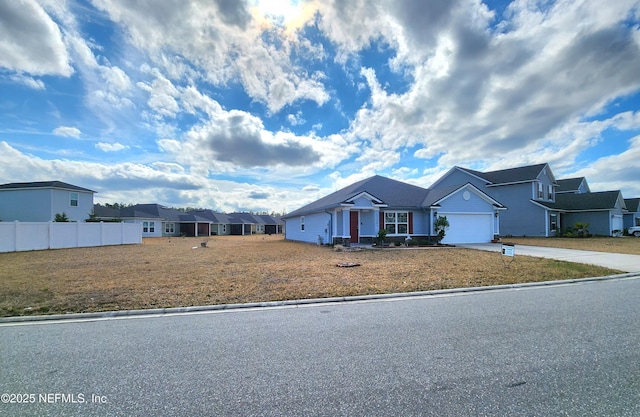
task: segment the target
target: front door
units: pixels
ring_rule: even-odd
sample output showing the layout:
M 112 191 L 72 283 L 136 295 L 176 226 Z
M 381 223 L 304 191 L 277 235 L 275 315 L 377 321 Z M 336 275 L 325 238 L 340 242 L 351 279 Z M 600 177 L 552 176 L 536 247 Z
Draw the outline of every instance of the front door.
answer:
M 351 243 L 359 243 L 359 212 L 357 211 L 351 211 L 350 214 L 350 233 L 351 237 L 350 239 Z

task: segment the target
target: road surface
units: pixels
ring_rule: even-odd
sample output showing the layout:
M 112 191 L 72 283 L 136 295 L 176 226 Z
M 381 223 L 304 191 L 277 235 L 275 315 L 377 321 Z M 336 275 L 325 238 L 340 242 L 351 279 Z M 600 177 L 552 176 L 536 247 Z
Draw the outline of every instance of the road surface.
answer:
M 640 278 L 617 280 L 425 297 L 131 318 L 0 324 L 0 416 L 466 416 L 640 416 Z

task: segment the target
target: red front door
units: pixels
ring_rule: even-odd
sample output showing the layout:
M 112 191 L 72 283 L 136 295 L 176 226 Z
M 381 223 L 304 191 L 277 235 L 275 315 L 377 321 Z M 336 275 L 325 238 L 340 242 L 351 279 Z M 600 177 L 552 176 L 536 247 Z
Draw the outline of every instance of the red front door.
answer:
M 350 233 L 351 237 L 350 239 L 351 243 L 359 243 L 359 212 L 357 211 L 351 211 L 350 214 Z

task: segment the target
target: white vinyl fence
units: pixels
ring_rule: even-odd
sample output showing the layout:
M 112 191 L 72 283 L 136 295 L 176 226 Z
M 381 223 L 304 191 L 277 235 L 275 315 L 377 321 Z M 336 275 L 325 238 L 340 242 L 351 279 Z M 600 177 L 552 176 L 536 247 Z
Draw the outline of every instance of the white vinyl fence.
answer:
M 99 246 L 133 244 L 142 244 L 142 225 L 133 223 L 87 222 L 19 222 L 0 222 L 0 252 L 8 252 Z

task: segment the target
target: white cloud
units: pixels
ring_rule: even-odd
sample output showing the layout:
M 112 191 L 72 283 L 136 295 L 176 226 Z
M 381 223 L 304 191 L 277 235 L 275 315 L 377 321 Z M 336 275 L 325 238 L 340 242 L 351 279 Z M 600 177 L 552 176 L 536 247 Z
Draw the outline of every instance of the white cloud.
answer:
M 32 78 L 34 77 L 27 76 L 23 74 L 16 74 L 9 77 L 13 82 L 24 85 L 34 90 L 45 90 L 45 85 L 43 81 Z
M 111 143 L 99 142 L 94 146 L 98 149 L 104 152 L 116 152 L 121 151 L 127 149 L 129 149 L 129 146 L 126 146 L 117 142 L 115 143 Z
M 73 73 L 68 53 L 63 40 L 63 36 L 57 25 L 39 4 L 33 0 L 25 0 L 21 1 L 6 1 L 0 2 L 0 66 L 19 73 L 24 72 L 35 75 L 59 75 L 67 77 Z
M 53 134 L 60 136 L 78 138 L 81 136 L 81 132 L 78 128 L 74 127 L 63 126 L 59 126 L 53 130 Z

